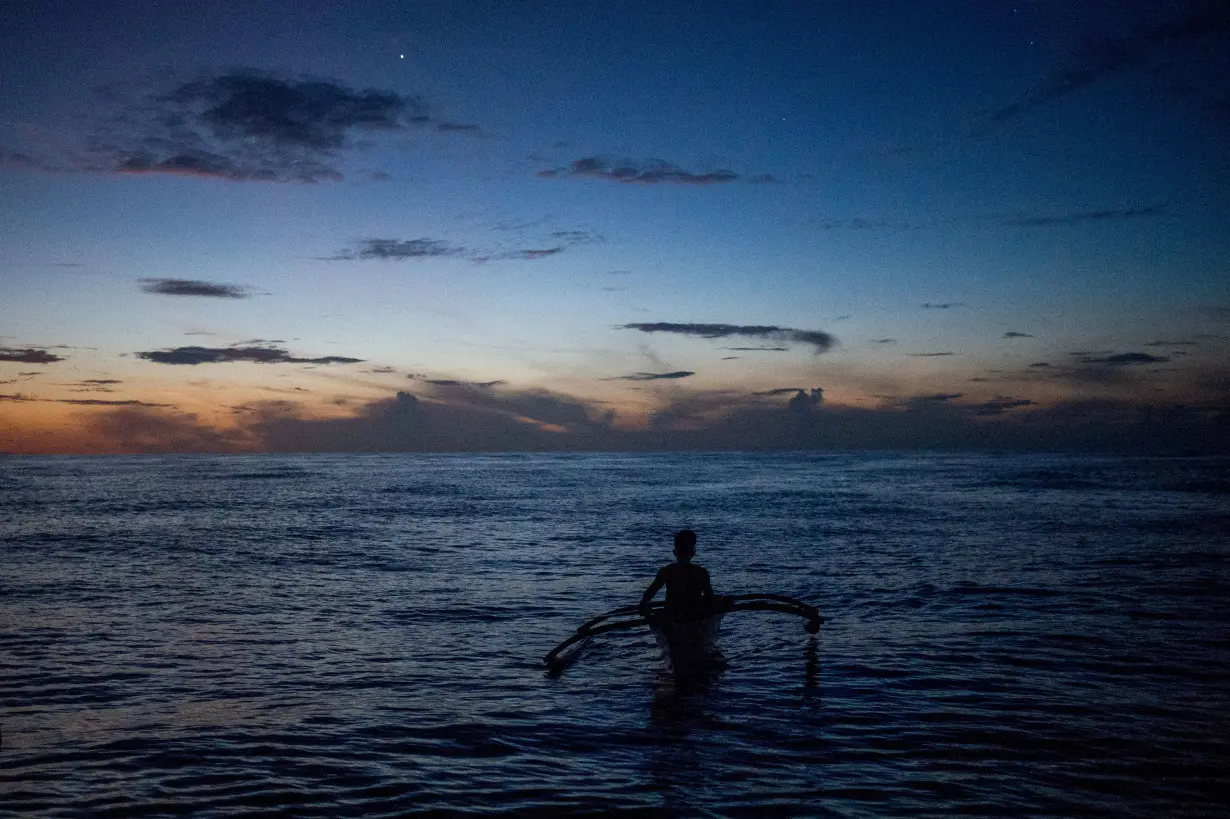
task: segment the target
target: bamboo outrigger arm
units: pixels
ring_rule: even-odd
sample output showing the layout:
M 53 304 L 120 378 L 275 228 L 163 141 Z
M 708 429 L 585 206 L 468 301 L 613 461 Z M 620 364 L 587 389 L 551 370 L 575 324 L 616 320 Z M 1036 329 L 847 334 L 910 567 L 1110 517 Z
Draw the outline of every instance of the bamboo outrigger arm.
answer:
M 824 619 L 816 608 L 796 599 L 781 595 L 769 594 L 746 594 L 723 597 L 712 613 L 721 614 L 737 611 L 772 611 L 797 615 L 806 618 L 805 630 L 811 634 L 817 633 Z M 639 606 L 624 606 L 590 619 L 581 625 L 576 632 L 554 648 L 543 658 L 544 664 L 553 669 L 563 662 L 561 656 L 567 649 L 596 635 L 612 631 L 632 629 L 641 626 L 650 626 L 650 621 L 641 615 Z M 663 611 L 663 604 L 655 603 L 651 605 L 650 617 Z

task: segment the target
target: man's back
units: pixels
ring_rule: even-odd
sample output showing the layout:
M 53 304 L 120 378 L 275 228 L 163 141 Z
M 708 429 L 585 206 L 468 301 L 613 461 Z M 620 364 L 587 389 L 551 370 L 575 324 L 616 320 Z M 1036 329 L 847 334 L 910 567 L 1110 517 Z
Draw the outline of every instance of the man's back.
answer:
M 649 617 L 651 602 L 654 596 L 662 587 L 666 586 L 665 614 L 668 618 L 677 620 L 698 619 L 711 613 L 715 599 L 707 570 L 690 562 L 695 553 L 696 535 L 692 530 L 683 530 L 675 534 L 675 554 L 678 561 L 661 568 L 642 597 L 639 608 L 644 617 Z
M 708 572 L 701 566 L 692 563 L 676 562 L 663 567 L 659 573 L 666 589 L 665 608 L 669 617 L 687 619 L 691 617 L 702 616 L 707 613 L 708 598 L 713 595 Z

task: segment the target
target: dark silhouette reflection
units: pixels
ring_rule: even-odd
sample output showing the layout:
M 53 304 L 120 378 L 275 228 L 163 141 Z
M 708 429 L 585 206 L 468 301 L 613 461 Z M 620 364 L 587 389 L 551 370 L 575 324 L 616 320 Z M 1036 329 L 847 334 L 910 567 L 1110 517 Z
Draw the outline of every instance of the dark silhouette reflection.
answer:
M 726 666 L 724 659 L 684 669 L 660 672 L 655 681 L 650 713 L 651 734 L 654 738 L 655 751 L 647 760 L 647 778 L 651 788 L 662 797 L 662 807 L 685 816 L 694 812 L 695 805 L 714 784 L 710 773 L 712 760 L 708 758 L 714 748 L 714 729 L 721 729 L 720 706 L 715 703 L 721 698 L 720 678 Z
M 804 701 L 819 697 L 820 666 L 818 642 L 817 637 L 813 636 L 807 639 L 804 649 L 804 674 L 803 697 Z

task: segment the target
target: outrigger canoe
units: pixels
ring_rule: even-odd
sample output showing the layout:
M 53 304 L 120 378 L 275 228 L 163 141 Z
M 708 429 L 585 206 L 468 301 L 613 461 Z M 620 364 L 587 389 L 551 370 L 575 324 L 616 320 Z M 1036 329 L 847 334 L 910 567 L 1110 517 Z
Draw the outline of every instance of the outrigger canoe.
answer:
M 637 606 L 625 606 L 595 617 L 582 624 L 577 631 L 549 652 L 542 660 L 550 672 L 559 673 L 576 658 L 593 637 L 603 633 L 649 627 L 672 668 L 711 649 L 716 640 L 722 619 L 729 613 L 743 611 L 769 611 L 796 615 L 805 618 L 805 632 L 816 635 L 824 619 L 816 608 L 793 598 L 771 594 L 748 594 L 724 597 L 720 606 L 711 614 L 703 619 L 680 623 L 668 624 L 663 616 L 663 603 L 653 603 L 648 619 L 642 616 Z

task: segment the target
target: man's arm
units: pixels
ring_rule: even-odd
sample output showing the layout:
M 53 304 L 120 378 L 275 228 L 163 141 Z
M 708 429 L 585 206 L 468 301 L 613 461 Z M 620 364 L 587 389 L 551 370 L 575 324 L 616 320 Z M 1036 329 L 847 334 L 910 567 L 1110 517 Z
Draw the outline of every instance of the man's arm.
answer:
M 703 574 L 702 593 L 702 597 L 706 599 L 710 599 L 715 597 L 711 584 L 709 573 L 702 567 Z
M 660 569 L 652 582 L 643 595 L 639 604 L 638 608 L 643 617 L 648 615 L 652 599 L 665 583 L 665 569 Z

